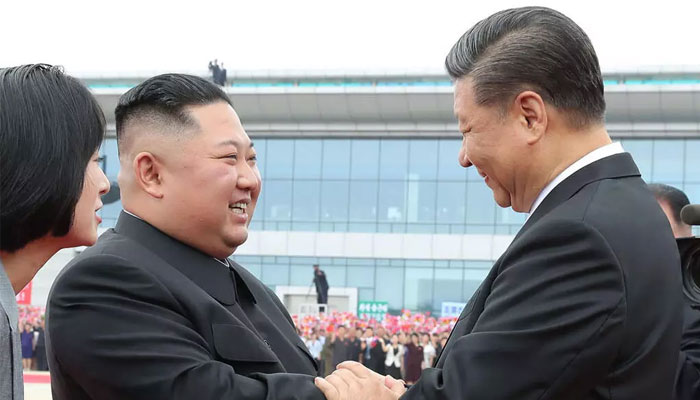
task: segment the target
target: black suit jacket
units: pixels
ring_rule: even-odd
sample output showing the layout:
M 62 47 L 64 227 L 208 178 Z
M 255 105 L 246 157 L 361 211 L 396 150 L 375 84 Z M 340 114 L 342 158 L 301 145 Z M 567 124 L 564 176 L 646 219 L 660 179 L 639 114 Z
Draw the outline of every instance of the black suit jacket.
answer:
M 675 400 L 695 400 L 700 399 L 700 306 L 692 304 L 687 299 L 684 308 L 684 326 L 678 363 Z
M 434 369 L 425 369 L 421 378 L 402 399 L 481 399 L 498 400 L 561 399 L 565 400 L 586 399 L 664 400 L 672 397 L 682 323 L 682 308 L 679 257 L 668 222 L 643 181 L 630 155 L 626 153 L 604 158 L 581 169 L 557 186 L 534 212 L 486 278 L 461 315 Z
M 256 315 L 269 319 L 269 333 L 265 338 L 255 330 L 238 301 L 229 269 L 214 259 L 169 237 L 143 221 L 122 212 L 116 227 L 102 235 L 95 246 L 87 249 L 67 266 L 56 280 L 50 294 L 47 310 L 47 344 L 54 400 L 163 399 L 324 399 L 312 382 L 316 372 L 315 362 L 295 331 L 292 320 L 274 293 L 243 268 L 231 261 L 238 279 L 242 279 L 261 313 Z

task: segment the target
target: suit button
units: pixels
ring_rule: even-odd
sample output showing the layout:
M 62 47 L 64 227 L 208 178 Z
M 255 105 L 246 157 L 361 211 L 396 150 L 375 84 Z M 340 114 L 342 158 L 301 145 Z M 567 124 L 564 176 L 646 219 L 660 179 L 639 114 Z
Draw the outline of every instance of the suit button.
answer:
M 270 350 L 271 348 L 271 347 L 267 340 L 264 340 L 265 343 Z

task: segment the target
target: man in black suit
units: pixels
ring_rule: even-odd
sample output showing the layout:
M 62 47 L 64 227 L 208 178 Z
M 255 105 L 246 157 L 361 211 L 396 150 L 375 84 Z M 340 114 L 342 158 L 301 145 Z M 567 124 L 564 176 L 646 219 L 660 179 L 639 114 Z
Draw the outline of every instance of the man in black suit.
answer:
M 325 271 L 321 270 L 318 264 L 313 264 L 314 273 L 313 282 L 315 286 L 317 294 L 317 304 L 328 304 L 328 293 L 329 287 L 326 276 Z
M 434 368 L 424 370 L 420 379 L 407 391 L 393 380 L 377 377 L 356 363 L 345 363 L 334 376 L 317 382 L 328 398 L 367 398 L 442 399 L 538 400 L 561 399 L 663 400 L 672 398 L 682 321 L 682 308 L 679 257 L 668 222 L 647 188 L 631 156 L 609 138 L 604 125 L 605 99 L 598 60 L 588 37 L 572 20 L 553 10 L 537 6 L 501 11 L 476 24 L 456 43 L 446 59 L 447 72 L 456 80 L 454 109 L 464 141 L 458 158 L 464 167 L 475 167 L 499 205 L 530 214 L 528 219 L 465 308 Z
M 124 209 L 115 227 L 101 236 L 97 244 L 74 259 L 60 274 L 51 290 L 47 311 L 47 340 L 53 395 L 56 400 L 97 399 L 323 399 L 311 378 L 316 375 L 316 363 L 295 331 L 292 320 L 276 295 L 244 268 L 227 258 L 247 239 L 247 229 L 262 186 L 255 151 L 225 93 L 203 78 L 169 73 L 149 79 L 121 96 L 115 115 L 121 167 L 119 181 Z
M 694 400 L 700 398 L 700 305 L 686 297 L 683 308 L 684 321 L 683 333 L 681 339 L 674 400 Z M 672 186 L 661 184 L 650 184 L 648 186 L 668 219 L 674 235 L 677 239 L 692 237 L 692 227 L 682 221 L 680 213 L 683 207 L 689 204 L 689 199 L 683 191 Z

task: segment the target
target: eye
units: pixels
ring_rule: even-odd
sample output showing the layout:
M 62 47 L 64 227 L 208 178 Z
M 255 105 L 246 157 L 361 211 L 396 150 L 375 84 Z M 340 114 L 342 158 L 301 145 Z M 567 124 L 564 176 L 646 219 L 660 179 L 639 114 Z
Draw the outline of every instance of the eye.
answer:
M 249 162 L 253 162 L 253 163 L 257 162 L 257 159 L 258 161 L 257 155 L 252 155 L 254 156 L 250 156 L 248 159 Z

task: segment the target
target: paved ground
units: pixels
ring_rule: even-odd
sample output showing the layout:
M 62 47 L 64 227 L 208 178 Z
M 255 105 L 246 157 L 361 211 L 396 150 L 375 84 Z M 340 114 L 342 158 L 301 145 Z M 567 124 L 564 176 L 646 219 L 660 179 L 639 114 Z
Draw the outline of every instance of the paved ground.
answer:
M 50 378 L 48 372 L 38 372 L 33 371 L 29 372 L 25 372 L 24 377 L 25 400 L 50 400 L 52 399 L 50 387 Z

